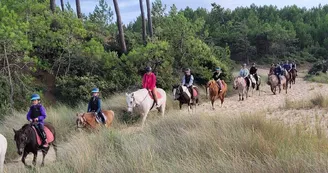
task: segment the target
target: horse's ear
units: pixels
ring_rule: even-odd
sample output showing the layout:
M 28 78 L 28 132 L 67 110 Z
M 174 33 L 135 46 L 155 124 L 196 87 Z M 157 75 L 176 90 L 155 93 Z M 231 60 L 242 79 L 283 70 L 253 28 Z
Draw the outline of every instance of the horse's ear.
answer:
M 13 130 L 16 135 L 17 132 L 14 128 Z
M 134 97 L 134 93 L 132 93 L 131 96 Z
M 77 118 L 79 115 L 78 111 L 76 114 Z

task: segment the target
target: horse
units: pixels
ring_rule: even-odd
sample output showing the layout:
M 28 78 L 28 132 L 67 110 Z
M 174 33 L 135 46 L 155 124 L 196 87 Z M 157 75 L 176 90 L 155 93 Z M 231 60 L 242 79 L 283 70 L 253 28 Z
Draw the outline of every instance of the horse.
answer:
M 254 90 L 258 90 L 259 92 L 259 96 L 260 94 L 260 88 L 261 82 L 261 78 L 258 74 L 257 76 L 258 80 L 256 81 L 254 76 L 255 75 L 251 74 L 249 76 L 251 83 L 252 91 L 252 95 L 253 97 Z
M 239 101 L 243 101 L 244 100 L 244 96 L 245 94 L 247 100 L 249 88 L 247 85 L 246 79 L 240 76 L 238 78 L 237 76 L 234 80 L 233 87 L 234 89 L 239 91 Z
M 288 83 L 290 88 L 291 88 L 292 81 L 291 80 L 291 73 L 286 70 L 282 71 L 284 72 L 284 75 L 286 79 L 286 87 L 288 87 Z
M 214 80 L 211 80 L 207 83 L 206 88 L 206 95 L 207 97 L 209 91 L 209 99 L 211 100 L 212 108 L 214 111 L 215 109 L 214 104 L 215 100 L 220 99 L 221 103 L 221 107 L 222 107 L 224 100 L 226 94 L 228 89 L 227 85 L 224 80 L 221 80 L 222 85 L 221 92 L 219 92 L 219 87 L 218 83 Z
M 290 74 L 291 72 L 291 84 L 295 84 L 296 83 L 296 79 L 297 75 L 296 69 L 292 68 L 294 69 L 291 69 Z
M 270 85 L 271 89 L 271 90 L 275 96 L 276 92 L 276 89 L 278 86 L 279 90 L 279 94 L 281 91 L 281 85 L 284 87 L 282 88 L 286 90 L 286 94 L 287 94 L 287 90 L 288 88 L 286 79 L 283 75 L 282 77 L 280 86 L 278 83 L 279 82 L 277 76 L 273 74 L 271 75 L 269 75 L 267 84 Z
M 134 92 L 130 93 L 126 93 L 126 100 L 128 108 L 127 109 L 128 112 L 132 113 L 135 108 L 138 108 L 138 113 L 140 113 L 142 117 L 142 121 L 141 125 L 143 129 L 144 125 L 144 124 L 148 114 L 154 107 L 162 114 L 162 117 L 164 117 L 165 110 L 166 106 L 166 100 L 167 98 L 166 93 L 163 89 L 159 88 L 157 88 L 157 93 L 158 105 L 156 106 L 152 95 L 151 92 L 146 89 L 140 89 Z
M 41 145 L 41 141 L 39 136 L 38 135 L 34 126 L 36 124 L 32 123 L 30 124 L 25 124 L 21 129 L 17 130 L 13 129 L 15 136 L 14 134 L 14 139 L 16 143 L 17 150 L 19 155 L 22 155 L 22 160 L 21 160 L 25 166 L 29 166 L 25 163 L 25 160 L 28 154 L 31 153 L 34 155 L 32 163 L 35 167 L 36 164 L 37 156 L 39 150 L 41 150 L 43 155 L 42 160 L 41 166 L 44 166 L 44 160 L 49 150 L 51 144 L 53 146 L 55 151 L 56 156 L 57 158 L 57 148 L 55 135 L 55 130 L 53 126 L 51 124 L 47 123 L 44 124 L 44 130 L 47 135 L 47 142 L 48 146 L 39 146 Z
M 7 141 L 5 137 L 1 134 L 0 135 L 0 173 L 3 173 L 4 164 L 5 156 L 7 149 Z
M 98 127 L 102 124 L 102 122 L 98 123 L 96 120 L 96 116 L 93 111 L 88 113 L 77 113 L 76 115 L 77 117 L 76 122 L 77 128 L 84 128 L 88 127 L 92 129 L 96 129 Z M 115 114 L 114 113 L 112 110 L 102 110 L 102 112 L 105 118 L 105 123 L 106 121 L 105 127 L 108 128 L 110 127 L 114 119 Z
M 188 112 L 192 109 L 192 105 L 195 105 L 199 103 L 199 92 L 197 87 L 193 87 L 194 96 L 195 104 L 191 99 L 191 95 L 188 88 L 185 86 L 178 85 L 174 85 L 172 90 L 173 94 L 174 100 L 178 100 L 179 102 L 180 111 L 182 109 L 182 105 L 185 104 L 189 105 L 188 106 Z

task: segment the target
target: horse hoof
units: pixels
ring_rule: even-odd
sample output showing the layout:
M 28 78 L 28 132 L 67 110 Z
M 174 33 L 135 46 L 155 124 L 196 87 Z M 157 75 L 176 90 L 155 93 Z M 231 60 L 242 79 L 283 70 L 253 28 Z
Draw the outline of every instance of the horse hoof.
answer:
M 44 163 L 43 164 L 42 162 L 41 167 L 44 167 Z

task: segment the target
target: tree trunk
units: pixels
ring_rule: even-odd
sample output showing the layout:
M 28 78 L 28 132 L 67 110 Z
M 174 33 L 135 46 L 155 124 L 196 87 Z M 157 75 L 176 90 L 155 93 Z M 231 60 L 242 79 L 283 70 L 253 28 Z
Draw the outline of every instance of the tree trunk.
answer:
M 4 54 L 7 66 L 8 75 L 10 88 L 10 98 L 9 96 L 10 102 L 10 108 L 13 114 L 13 106 L 14 102 L 13 100 L 14 90 L 12 82 L 12 78 L 10 68 L 10 66 L 7 53 L 7 49 L 6 44 L 3 45 L 4 49 Z
M 143 4 L 143 0 L 139 0 L 141 13 L 142 25 L 142 38 L 145 46 L 147 44 L 146 39 L 146 26 L 144 13 Z
M 117 22 L 119 33 L 121 45 L 121 48 L 124 54 L 125 53 L 126 55 L 127 51 L 126 45 L 125 41 L 123 28 L 121 18 L 120 11 L 119 9 L 117 0 L 113 0 L 114 5 L 116 13 L 117 21 Z
M 63 12 L 64 10 L 64 0 L 59 1 L 61 2 L 61 6 Z
M 55 0 L 50 0 L 50 8 L 53 13 L 55 13 L 55 11 L 56 5 Z
M 152 23 L 151 10 L 150 1 L 148 0 L 146 0 L 147 8 L 147 12 L 148 22 L 149 34 L 152 39 L 153 36 L 153 32 Z
M 80 0 L 76 0 L 76 9 L 78 18 L 81 19 L 82 17 L 81 8 L 80 4 Z

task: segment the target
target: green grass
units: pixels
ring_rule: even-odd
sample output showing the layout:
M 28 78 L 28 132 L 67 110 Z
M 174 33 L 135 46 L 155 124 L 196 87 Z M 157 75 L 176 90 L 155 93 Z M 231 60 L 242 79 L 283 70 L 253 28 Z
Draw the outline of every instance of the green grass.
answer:
M 320 73 L 319 75 L 307 75 L 305 78 L 305 80 L 312 81 L 310 82 L 324 83 L 328 83 L 328 74 L 324 73 Z
M 48 109 L 48 121 L 53 123 L 58 133 L 59 151 L 57 161 L 53 163 L 47 163 L 44 168 L 37 167 L 33 170 L 26 169 L 21 167 L 10 167 L 9 173 L 40 172 L 83 172 L 88 173 L 103 172 L 208 172 L 327 172 L 328 168 L 326 160 L 328 160 L 328 140 L 320 133 L 305 132 L 303 128 L 286 127 L 282 124 L 264 119 L 262 113 L 257 115 L 230 116 L 226 115 L 206 116 L 200 113 L 192 116 L 181 116 L 175 109 L 174 103 L 169 102 L 168 113 L 164 119 L 152 113 L 147 120 L 147 124 L 143 130 L 133 127 L 141 125 L 134 122 L 129 122 L 124 119 L 125 113 L 125 98 L 121 96 L 113 96 L 113 98 L 104 101 L 105 109 L 112 108 L 116 113 L 116 119 L 111 129 L 102 129 L 97 132 L 79 132 L 74 130 L 76 112 L 83 112 L 86 104 L 80 104 L 75 110 L 62 105 Z M 25 121 L 25 114 L 16 113 L 15 116 L 7 117 L 0 127 L 0 133 L 4 133 L 8 140 L 9 144 L 7 160 L 16 159 L 16 148 L 12 139 L 13 135 L 12 128 L 19 128 Z M 321 104 L 319 95 L 312 104 Z

